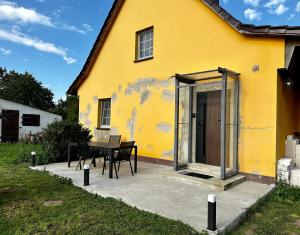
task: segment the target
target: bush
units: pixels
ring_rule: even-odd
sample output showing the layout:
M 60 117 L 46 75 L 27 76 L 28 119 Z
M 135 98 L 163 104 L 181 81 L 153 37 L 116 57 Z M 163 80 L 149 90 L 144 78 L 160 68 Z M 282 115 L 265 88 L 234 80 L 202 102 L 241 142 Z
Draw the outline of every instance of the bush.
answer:
M 272 195 L 272 199 L 280 202 L 284 201 L 287 202 L 291 202 L 300 201 L 300 188 L 294 187 L 289 185 L 282 182 L 277 185 L 275 190 L 273 194 Z
M 41 133 L 32 134 L 31 131 L 29 134 L 25 134 L 20 140 L 19 142 L 25 144 L 41 144 L 42 142 L 42 138 Z
M 55 122 L 51 124 L 45 129 L 42 134 L 42 150 L 43 148 L 45 158 L 47 158 L 47 163 L 65 162 L 67 159 L 68 141 L 90 141 L 92 137 L 88 128 L 84 128 L 81 124 L 69 123 L 62 121 L 59 122 Z

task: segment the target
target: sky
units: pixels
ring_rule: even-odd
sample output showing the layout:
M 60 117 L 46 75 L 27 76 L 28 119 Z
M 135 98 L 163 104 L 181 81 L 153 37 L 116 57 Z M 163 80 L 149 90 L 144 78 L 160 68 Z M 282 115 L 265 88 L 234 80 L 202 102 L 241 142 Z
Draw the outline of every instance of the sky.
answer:
M 113 0 L 0 0 L 0 66 L 12 70 L 23 72 L 27 71 L 31 73 L 47 87 L 53 91 L 56 101 L 60 98 L 64 98 L 67 90 L 70 85 L 77 76 L 81 70 L 105 19 L 111 7 Z M 235 17 L 245 23 L 260 25 L 300 25 L 300 0 L 220 0 L 220 4 Z M 150 0 L 137 0 L 140 1 L 152 1 Z

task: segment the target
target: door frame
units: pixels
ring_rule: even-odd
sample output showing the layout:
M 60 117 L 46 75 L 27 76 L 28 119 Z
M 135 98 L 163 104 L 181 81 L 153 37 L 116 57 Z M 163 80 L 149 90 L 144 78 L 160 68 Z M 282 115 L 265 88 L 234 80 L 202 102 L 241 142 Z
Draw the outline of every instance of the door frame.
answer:
M 187 163 L 192 163 L 192 143 L 194 139 L 192 135 L 193 127 L 193 123 L 192 119 L 194 115 L 193 112 L 193 106 L 194 88 L 203 85 L 202 81 L 207 81 L 207 83 L 216 83 L 221 86 L 221 149 L 221 167 L 220 178 L 225 179 L 237 174 L 238 172 L 238 144 L 239 122 L 239 78 L 240 74 L 224 68 L 218 68 L 217 70 L 213 70 L 182 75 L 177 73 L 175 76 L 175 127 L 174 150 L 174 167 L 176 171 L 186 167 L 188 164 L 179 164 L 179 153 L 178 149 L 179 145 L 179 109 L 180 89 L 189 88 L 189 116 L 188 155 Z M 227 148 L 226 143 L 226 122 L 228 78 L 233 79 L 234 83 L 234 113 L 233 120 L 234 118 L 233 141 L 233 169 L 229 172 L 226 171 L 226 152 Z M 221 79 L 217 83 L 216 79 Z
M 2 109 L 2 113 L 6 112 L 7 113 L 12 113 L 16 116 L 17 120 L 17 126 L 15 128 L 15 133 L 16 131 L 13 141 L 9 140 L 9 141 L 14 142 L 18 142 L 19 138 L 19 132 L 20 120 L 19 122 L 20 118 L 20 114 L 19 110 L 14 110 Z M 2 119 L 1 124 L 1 141 L 3 141 L 3 136 L 5 125 L 6 120 Z

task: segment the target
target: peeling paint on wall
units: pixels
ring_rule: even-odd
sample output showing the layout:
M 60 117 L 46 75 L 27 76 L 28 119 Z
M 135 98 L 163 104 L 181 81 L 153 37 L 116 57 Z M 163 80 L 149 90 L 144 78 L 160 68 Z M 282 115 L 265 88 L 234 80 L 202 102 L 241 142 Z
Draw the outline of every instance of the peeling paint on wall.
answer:
M 169 133 L 170 133 L 172 129 L 172 125 L 170 123 L 160 122 L 162 123 L 158 123 L 157 126 L 157 130 L 162 132 Z
M 136 126 L 136 119 L 137 113 L 136 108 L 133 108 L 131 115 L 131 118 L 128 120 L 127 125 L 128 129 L 130 132 L 130 140 L 133 141 L 134 139 L 135 130 Z
M 113 135 L 119 135 L 119 133 L 120 133 L 118 128 L 116 127 L 111 127 L 110 134 Z
M 90 127 L 91 124 L 92 126 L 92 122 L 89 120 L 89 116 L 92 110 L 92 108 L 91 104 L 88 104 L 86 108 L 86 111 L 84 112 L 80 112 L 79 114 L 79 118 L 82 124 L 83 122 L 85 126 Z
M 140 96 L 140 104 L 142 105 L 150 98 L 151 94 L 152 93 L 148 90 L 144 90 L 144 92 L 143 90 Z
M 162 99 L 168 102 L 173 102 L 175 99 L 175 92 L 168 90 L 164 90 L 162 93 Z
M 113 103 L 115 103 L 116 102 L 118 97 L 117 93 L 113 93 L 111 97 L 112 104 Z
M 92 124 L 90 120 L 89 119 L 85 120 L 85 124 L 84 122 L 85 126 L 89 127 L 91 124 Z
M 174 155 L 174 150 L 173 149 L 171 150 L 167 150 L 163 151 L 163 156 L 166 157 L 173 157 Z
M 153 146 L 149 144 L 148 144 L 146 148 L 147 148 L 148 151 L 153 151 Z
M 135 82 L 133 83 L 129 83 L 126 89 L 125 90 L 125 95 L 128 96 L 132 94 L 134 92 L 138 93 L 142 91 L 142 90 L 146 90 L 152 87 L 159 88 L 167 88 L 173 84 L 174 84 L 174 79 L 173 77 L 166 80 L 162 80 L 154 78 L 147 78 L 139 79 Z
M 94 137 L 96 141 L 101 142 L 108 142 L 110 134 L 110 131 L 102 130 L 95 129 L 94 132 Z
M 99 99 L 98 96 L 95 95 L 93 98 L 93 102 L 96 104 L 97 104 Z

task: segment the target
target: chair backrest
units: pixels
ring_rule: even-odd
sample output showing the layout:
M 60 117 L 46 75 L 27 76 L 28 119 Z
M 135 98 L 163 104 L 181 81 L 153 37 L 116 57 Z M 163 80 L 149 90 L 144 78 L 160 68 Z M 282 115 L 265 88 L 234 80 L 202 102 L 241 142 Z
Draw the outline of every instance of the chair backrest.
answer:
M 109 143 L 116 144 L 120 144 L 121 136 L 122 135 L 110 135 L 109 142 Z
M 85 158 L 92 157 L 90 156 L 91 154 L 90 148 L 87 142 L 78 142 L 78 150 L 80 155 Z
M 133 147 L 134 147 L 135 141 L 131 141 L 127 142 L 121 142 L 120 147 L 121 148 L 127 148 L 125 149 L 120 149 L 118 152 L 118 158 L 122 159 L 123 160 L 128 160 L 130 159 Z

